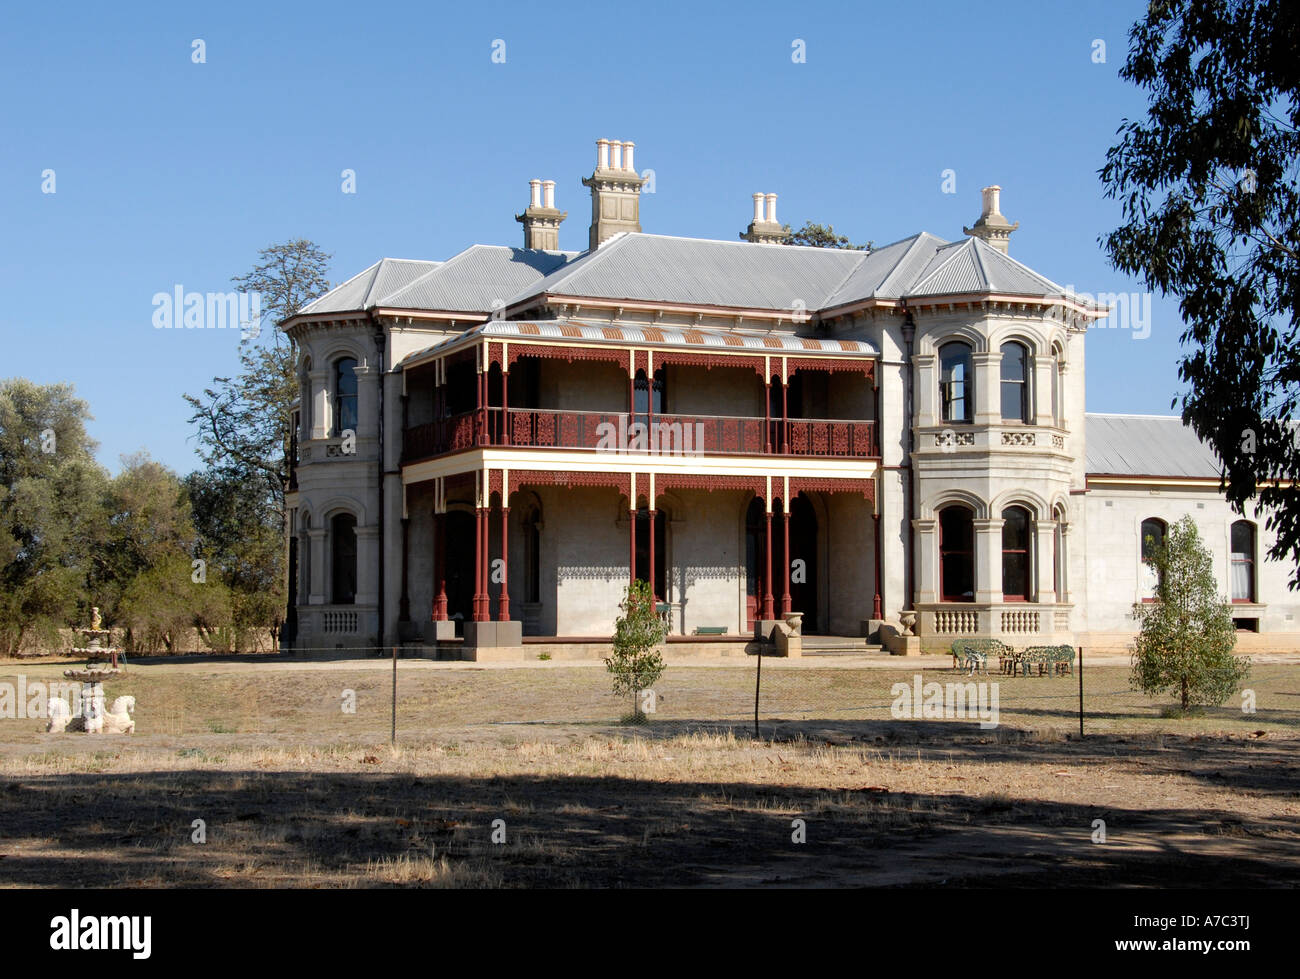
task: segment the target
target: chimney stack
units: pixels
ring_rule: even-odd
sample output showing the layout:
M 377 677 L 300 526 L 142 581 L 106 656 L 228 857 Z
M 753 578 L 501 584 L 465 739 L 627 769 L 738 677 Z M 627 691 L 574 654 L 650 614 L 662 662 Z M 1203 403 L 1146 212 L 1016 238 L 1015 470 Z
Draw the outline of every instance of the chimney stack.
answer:
M 554 207 L 554 195 L 555 181 L 533 179 L 529 181 L 530 191 L 530 203 L 523 214 L 516 215 L 516 220 L 523 224 L 524 236 L 524 247 L 528 249 L 559 250 L 558 233 L 559 224 L 567 217 L 567 212 L 562 212 Z
M 754 193 L 753 198 L 753 219 L 746 231 L 738 236 L 743 240 L 758 243 L 780 243 L 786 240 L 786 233 L 782 225 L 777 221 L 776 212 L 777 193 Z
M 599 139 L 597 143 L 597 161 L 594 175 L 582 180 L 583 185 L 592 189 L 592 221 L 589 237 L 589 248 L 594 249 L 614 234 L 625 231 L 639 232 L 639 195 L 644 182 L 634 169 L 634 143 L 615 140 Z
M 982 189 L 982 214 L 972 228 L 964 228 L 963 233 L 982 239 L 992 247 L 1004 254 L 1009 254 L 1009 235 L 1019 227 L 1019 222 L 1011 224 L 1000 211 L 1000 186 L 992 185 Z

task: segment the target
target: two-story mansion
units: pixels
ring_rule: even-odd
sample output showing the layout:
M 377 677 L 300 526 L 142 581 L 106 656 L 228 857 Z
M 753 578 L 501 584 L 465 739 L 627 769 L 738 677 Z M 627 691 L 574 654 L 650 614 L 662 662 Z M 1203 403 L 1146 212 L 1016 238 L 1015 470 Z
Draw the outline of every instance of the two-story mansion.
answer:
M 460 639 L 466 656 L 518 653 L 525 637 L 607 640 L 629 579 L 650 581 L 675 637 L 762 635 L 791 612 L 802 613 L 802 633 L 859 637 L 912 620 L 925 648 L 945 647 L 954 636 L 991 635 L 1015 642 L 1121 646 L 1133 636 L 1132 604 L 1151 593 L 1141 550 L 1184 513 L 1193 514 L 1218 562 L 1221 584 L 1250 647 L 1296 640 L 1286 568 L 1264 560 L 1270 538 L 1261 519 L 1235 517 L 1219 493 L 1217 461 L 1177 419 L 1085 414 L 1084 361 L 1088 326 L 1107 312 L 1008 257 L 1011 224 L 1000 214 L 998 187 L 984 190 L 982 216 L 955 242 L 923 232 L 869 252 L 782 245 L 775 195 L 754 194 L 753 220 L 737 241 L 642 234 L 632 144 L 600 139 L 590 187 L 593 215 L 585 251 L 561 251 L 553 181 L 532 181 L 522 248 L 476 244 L 444 261 L 381 259 L 281 324 L 300 349 L 296 455 L 288 500 L 291 515 L 288 643 L 303 651 Z

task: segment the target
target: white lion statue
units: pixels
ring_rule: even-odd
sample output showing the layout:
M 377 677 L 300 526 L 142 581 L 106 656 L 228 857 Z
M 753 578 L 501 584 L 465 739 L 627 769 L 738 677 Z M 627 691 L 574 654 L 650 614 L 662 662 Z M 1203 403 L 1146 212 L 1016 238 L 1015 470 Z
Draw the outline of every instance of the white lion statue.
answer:
M 132 734 L 135 729 L 135 722 L 132 716 L 136 702 L 133 696 L 128 695 L 117 697 L 102 718 L 102 733 L 111 733 Z

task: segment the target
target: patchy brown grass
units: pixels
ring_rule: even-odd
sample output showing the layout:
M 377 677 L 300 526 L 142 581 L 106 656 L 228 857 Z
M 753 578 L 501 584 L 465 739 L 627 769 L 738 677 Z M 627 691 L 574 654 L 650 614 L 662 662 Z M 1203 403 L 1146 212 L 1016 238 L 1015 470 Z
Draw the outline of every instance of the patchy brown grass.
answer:
M 1294 764 L 1300 672 L 1281 666 L 1256 669 L 1257 715 L 1224 709 L 1189 718 L 1161 719 L 1158 706 L 1127 691 L 1123 668 L 1089 671 L 1088 739 L 1077 739 L 1073 680 L 989 677 L 1001 683 L 1002 727 L 985 732 L 966 721 L 895 721 L 888 712 L 890 685 L 911 680 L 911 670 L 785 670 L 765 664 L 762 740 L 751 739 L 752 670 L 729 668 L 669 668 L 652 724 L 632 729 L 613 723 L 622 710 L 599 669 L 451 670 L 402 663 L 398 745 L 387 744 L 390 675 L 365 663 L 319 668 L 135 668 L 108 690 L 138 697 L 136 737 L 47 736 L 33 720 L 0 720 L 0 883 L 18 886 L 410 887 L 764 885 L 1080 884 L 1295 886 L 1300 880 L 1300 777 Z M 345 688 L 357 693 L 357 713 L 340 710 Z M 795 819 L 804 820 L 807 843 L 792 843 Z M 206 843 L 191 841 L 196 818 L 206 823 Z M 1106 844 L 1091 841 L 1096 819 L 1106 823 Z M 505 843 L 492 842 L 493 820 L 504 820 Z M 927 672 L 925 679 L 956 680 L 955 674 Z

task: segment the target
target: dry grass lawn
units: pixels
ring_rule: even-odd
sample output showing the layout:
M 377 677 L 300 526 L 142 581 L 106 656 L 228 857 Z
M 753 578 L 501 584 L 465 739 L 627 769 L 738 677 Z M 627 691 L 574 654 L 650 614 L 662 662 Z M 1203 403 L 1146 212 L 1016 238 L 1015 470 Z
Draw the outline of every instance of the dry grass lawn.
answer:
M 1251 680 L 1259 710 L 1246 715 L 1232 705 L 1189 718 L 1161 717 L 1161 706 L 1129 691 L 1123 667 L 1093 667 L 1087 674 L 1087 740 L 1078 741 L 1075 679 L 999 678 L 1001 726 L 983 731 L 970 721 L 906 721 L 890 717 L 891 684 L 912 681 L 913 669 L 784 668 L 765 660 L 761 740 L 752 740 L 753 666 L 671 666 L 661 683 L 651 724 L 626 727 L 602 669 L 576 665 L 488 670 L 403 661 L 399 681 L 398 745 L 389 746 L 391 676 L 383 663 L 133 665 L 107 692 L 138 698 L 136 736 L 45 735 L 36 719 L 0 719 L 0 883 L 12 886 L 611 886 L 1039 884 L 1295 886 L 1300 880 L 1300 778 L 1295 763 L 1300 727 L 1300 670 L 1288 665 L 1257 665 Z M 60 667 L 0 663 L 0 683 L 54 678 Z M 928 663 L 925 680 L 966 680 Z M 193 842 L 194 820 L 203 820 L 207 842 Z M 1093 842 L 1095 820 L 1105 820 L 1106 842 Z M 802 820 L 807 842 L 793 843 L 794 820 Z M 506 839 L 493 843 L 495 820 Z

